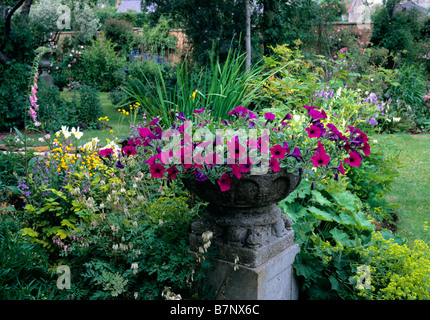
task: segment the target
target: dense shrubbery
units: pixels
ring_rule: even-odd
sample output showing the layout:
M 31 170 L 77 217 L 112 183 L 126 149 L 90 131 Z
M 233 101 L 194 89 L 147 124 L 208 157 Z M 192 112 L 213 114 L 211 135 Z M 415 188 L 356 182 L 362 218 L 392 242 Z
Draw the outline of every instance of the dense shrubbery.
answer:
M 299 22 L 304 16 L 315 15 L 315 7 L 294 7 L 288 18 L 294 22 L 284 35 L 277 34 L 273 23 L 264 34 L 263 43 L 277 43 L 281 37 L 292 46 L 274 46 L 270 55 L 248 73 L 243 68 L 243 56 L 230 56 L 231 35 L 237 26 L 226 25 L 221 37 L 204 17 L 209 8 L 195 10 L 196 24 L 187 30 L 196 42 L 196 58 L 207 62 L 213 54 L 211 41 L 219 37 L 221 62 L 213 60 L 210 67 L 192 71 L 171 65 L 158 55 L 175 45 L 168 35 L 169 20 L 161 19 L 154 29 L 141 17 L 130 14 L 116 15 L 96 10 L 103 21 L 106 34 L 86 45 L 65 41 L 53 56 L 51 72 L 58 87 L 77 91 L 72 101 L 63 100 L 56 88 L 40 84 L 38 91 L 38 118 L 52 151 L 36 157 L 33 151 L 23 155 L 7 151 L 0 154 L 0 201 L 16 207 L 1 208 L 0 223 L 0 296 L 7 299 L 150 299 L 177 298 L 194 299 L 213 298 L 214 288 L 209 288 L 204 281 L 204 272 L 210 265 L 204 255 L 210 243 L 202 237 L 202 251 L 195 257 L 188 253 L 188 239 L 191 223 L 198 218 L 206 204 L 191 196 L 177 179 L 153 179 L 153 173 L 146 163 L 148 154 L 134 154 L 136 139 L 81 142 L 82 133 L 77 128 L 98 128 L 101 111 L 97 91 L 110 91 L 112 103 L 123 106 L 131 103 L 155 122 L 190 117 L 216 106 L 212 115 L 218 119 L 240 105 L 277 116 L 288 114 L 299 117 L 305 112 L 303 105 L 314 105 L 327 111 L 327 121 L 344 131 L 360 123 L 368 134 L 371 154 L 362 158 L 360 167 L 347 166 L 347 175 L 334 175 L 324 179 L 304 180 L 290 196 L 278 205 L 293 220 L 296 239 L 301 248 L 294 265 L 301 286 L 303 299 L 428 299 L 430 254 L 427 245 L 417 240 L 411 249 L 392 233 L 396 213 L 385 197 L 397 176 L 398 158 L 388 139 L 374 138 L 371 133 L 429 129 L 430 113 L 425 64 L 428 60 L 424 39 L 426 22 L 403 25 L 413 17 L 410 13 L 394 14 L 391 26 L 379 23 L 391 12 L 382 10 L 376 14 L 373 48 L 362 42 L 361 35 L 342 28 L 335 29 L 324 35 Z M 30 69 L 24 60 L 33 56 L 34 37 L 15 31 L 25 53 L 5 67 L 1 64 L 0 109 L 0 128 L 20 125 L 27 100 Z M 57 291 L 53 272 L 60 263 L 71 267 L 73 284 L 71 290 Z M 327 16 L 332 21 L 342 10 L 336 2 L 327 1 Z M 323 54 L 318 56 L 300 49 L 303 42 L 292 38 L 298 30 L 307 49 L 311 43 Z M 143 38 L 129 31 L 137 23 L 143 26 Z M 226 1 L 223 8 L 235 13 L 243 11 L 241 7 L 230 8 Z M 324 17 L 318 17 L 313 24 L 323 23 Z M 7 145 L 12 148 L 15 140 L 8 139 Z M 136 131 L 138 123 L 133 123 L 131 131 Z M 417 48 L 406 53 L 404 48 Z M 258 21 L 263 26 L 269 21 Z

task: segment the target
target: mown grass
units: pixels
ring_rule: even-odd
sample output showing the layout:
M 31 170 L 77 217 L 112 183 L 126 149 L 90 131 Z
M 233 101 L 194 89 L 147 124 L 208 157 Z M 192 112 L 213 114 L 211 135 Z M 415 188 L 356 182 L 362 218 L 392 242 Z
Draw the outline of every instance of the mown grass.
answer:
M 430 228 L 426 227 L 430 225 L 430 134 L 411 135 L 409 134 L 395 134 L 390 136 L 401 151 L 400 156 L 400 160 L 403 166 L 399 170 L 400 174 L 393 184 L 391 192 L 386 197 L 389 202 L 399 204 L 398 214 L 397 229 L 398 235 L 411 241 L 414 239 L 420 239 L 430 243 Z
M 100 101 L 103 109 L 103 113 L 102 117 L 108 116 L 109 121 L 101 121 L 106 127 L 100 130 L 85 130 L 80 145 L 93 140 L 91 139 L 97 137 L 102 145 L 107 143 L 106 139 L 112 140 L 116 137 L 120 138 L 124 138 L 128 136 L 130 128 L 130 124 L 128 118 L 118 111 L 118 107 L 114 106 L 110 100 L 107 92 L 100 92 L 99 95 Z M 62 92 L 61 96 L 66 99 L 73 99 L 73 92 L 66 92 Z

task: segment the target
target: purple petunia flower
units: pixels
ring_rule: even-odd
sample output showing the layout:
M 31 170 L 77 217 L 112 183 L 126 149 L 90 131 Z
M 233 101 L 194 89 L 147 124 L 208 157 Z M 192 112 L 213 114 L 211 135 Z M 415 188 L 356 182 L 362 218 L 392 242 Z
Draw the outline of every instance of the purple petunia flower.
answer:
M 177 116 L 176 114 L 176 118 L 182 121 L 185 121 L 186 119 L 184 115 L 184 112 L 179 112 Z
M 275 118 L 276 117 L 275 114 L 268 112 L 264 115 L 264 118 L 268 120 L 269 121 L 273 121 Z
M 194 170 L 195 178 L 198 181 L 204 181 L 208 179 L 205 175 L 205 174 L 200 171 L 201 170 L 196 169 Z
M 115 164 L 116 167 L 120 169 L 124 169 L 124 165 L 121 163 L 122 162 L 118 160 Z

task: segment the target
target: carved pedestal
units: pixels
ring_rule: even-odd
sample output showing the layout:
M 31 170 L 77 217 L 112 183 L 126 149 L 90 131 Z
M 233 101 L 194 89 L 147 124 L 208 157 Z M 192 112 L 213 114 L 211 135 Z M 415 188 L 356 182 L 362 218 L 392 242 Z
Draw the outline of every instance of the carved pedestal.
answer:
M 301 179 L 294 175 L 280 172 L 257 176 L 248 175 L 240 179 L 234 179 L 230 190 L 223 193 L 208 181 L 201 182 L 183 181 L 187 187 L 203 199 L 210 202 L 202 219 L 193 223 L 190 238 L 190 249 L 196 253 L 202 245 L 202 234 L 209 230 L 214 233 L 210 243 L 217 249 L 217 255 L 211 262 L 214 268 L 207 276 L 209 281 L 216 290 L 221 289 L 217 298 L 230 300 L 259 299 L 265 300 L 270 299 L 282 300 L 297 299 L 298 291 L 292 266 L 295 256 L 299 251 L 298 245 L 294 243 L 294 234 L 291 220 L 284 215 L 276 203 L 284 198 L 295 189 Z

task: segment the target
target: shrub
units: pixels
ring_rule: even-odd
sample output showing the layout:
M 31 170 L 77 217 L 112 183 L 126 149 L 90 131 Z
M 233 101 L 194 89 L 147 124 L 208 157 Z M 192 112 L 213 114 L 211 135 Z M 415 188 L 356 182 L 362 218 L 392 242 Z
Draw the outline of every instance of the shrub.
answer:
M 310 299 L 336 299 L 340 298 L 351 299 L 351 285 L 348 278 L 354 274 L 354 270 L 360 247 L 367 243 L 375 227 L 368 221 L 366 215 L 362 210 L 362 204 L 357 196 L 346 190 L 347 183 L 342 175 L 338 181 L 323 181 L 314 185 L 309 181 L 303 180 L 296 190 L 280 203 L 280 208 L 294 221 L 295 240 L 302 249 L 295 259 L 294 266 L 302 291 L 301 298 Z
M 184 297 L 190 297 L 191 273 L 195 263 L 194 257 L 187 253 L 188 231 L 194 215 L 186 203 L 187 199 L 181 198 L 161 197 L 153 202 L 146 211 L 142 206 L 134 213 L 105 211 L 92 225 L 81 234 L 76 234 L 76 238 L 84 237 L 72 245 L 72 249 L 66 255 L 73 264 L 76 275 L 72 280 L 75 284 L 75 288 L 85 288 L 85 296 L 78 295 L 78 289 L 73 289 L 71 293 L 73 298 L 102 299 L 118 298 L 123 299 L 161 299 L 165 287 L 170 287 L 172 291 L 179 293 Z
M 127 46 L 134 38 L 133 27 L 130 23 L 124 20 L 115 19 L 107 19 L 102 26 L 102 30 L 105 34 L 106 38 L 115 43 L 121 48 L 128 49 Z
M 14 61 L 6 67 L 0 65 L 0 131 L 2 131 L 14 127 L 22 127 L 24 123 L 24 112 L 25 114 L 28 98 L 28 93 L 29 78 L 31 74 L 31 66 L 25 63 L 21 63 Z
M 86 85 L 82 85 L 78 91 L 79 97 L 79 101 L 76 105 L 76 110 L 78 123 L 80 127 L 84 128 L 98 128 L 98 120 L 102 114 L 102 108 L 98 93 L 96 89 Z
M 26 299 L 35 299 L 39 300 L 50 299 L 54 299 L 58 293 L 54 279 L 55 275 L 49 270 L 49 266 L 48 256 L 39 244 L 30 241 L 20 233 L 20 225 L 15 216 L 13 218 L 6 214 L 0 214 L 0 295 L 1 299 L 9 300 Z
M 125 60 L 117 55 L 114 49 L 114 44 L 102 34 L 101 37 L 96 40 L 91 42 L 91 45 L 83 50 L 81 58 L 77 62 L 75 80 L 87 85 L 94 87 L 101 91 L 109 91 L 119 86 L 123 80 Z
M 367 284 L 367 288 L 359 281 L 359 277 L 355 276 L 353 281 L 356 281 L 357 286 L 360 286 L 358 295 L 371 300 L 430 300 L 430 248 L 426 243 L 420 240 L 415 240 L 412 249 L 405 244 L 401 245 L 392 239 L 386 240 L 379 232 L 372 235 L 372 242 L 361 254 L 364 264 L 368 269 L 370 280 Z
M 72 127 L 77 126 L 78 116 L 75 104 L 64 99 L 60 95 L 58 88 L 59 87 L 46 85 L 42 80 L 39 84 L 39 88 L 37 96 L 38 98 L 39 109 L 38 119 L 41 123 L 41 128 L 46 131 L 52 133 L 60 130 L 61 126 L 65 126 Z

